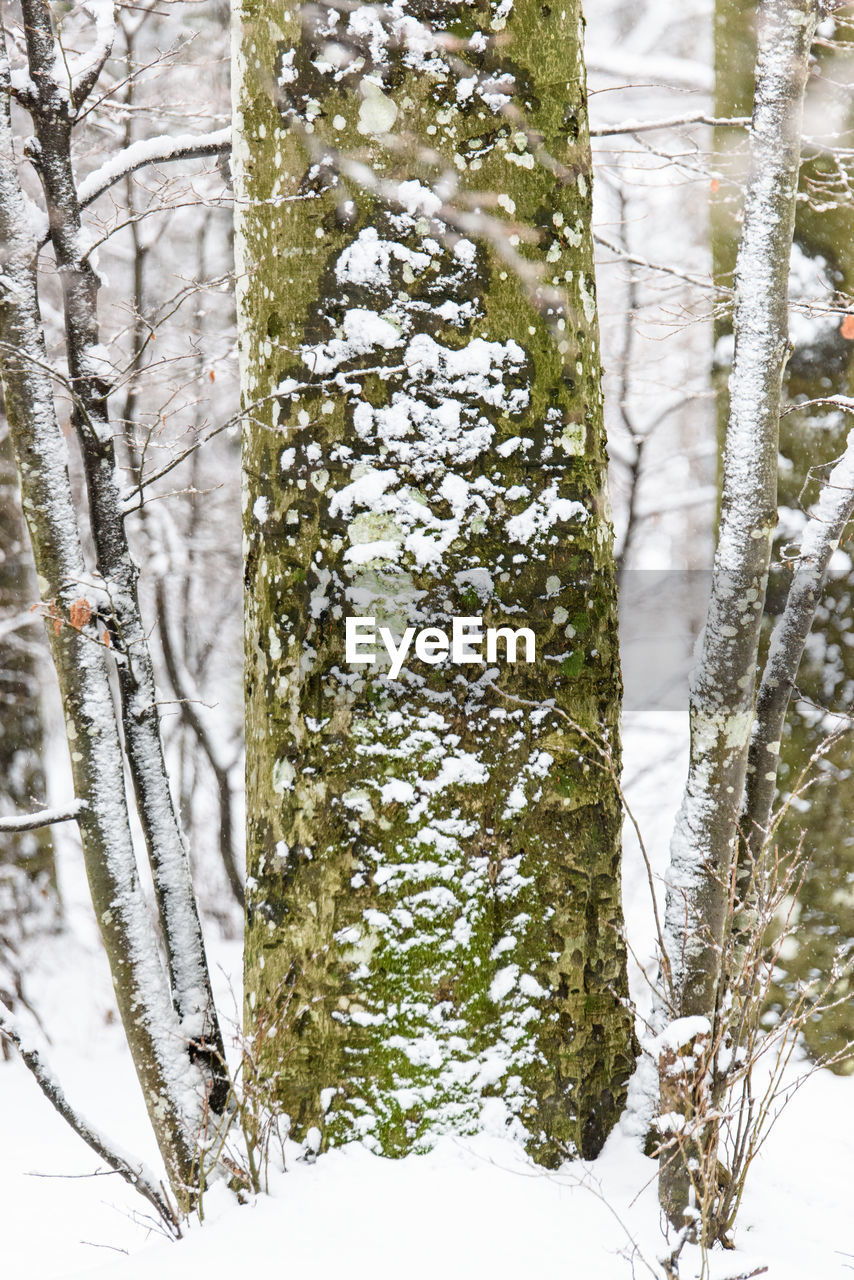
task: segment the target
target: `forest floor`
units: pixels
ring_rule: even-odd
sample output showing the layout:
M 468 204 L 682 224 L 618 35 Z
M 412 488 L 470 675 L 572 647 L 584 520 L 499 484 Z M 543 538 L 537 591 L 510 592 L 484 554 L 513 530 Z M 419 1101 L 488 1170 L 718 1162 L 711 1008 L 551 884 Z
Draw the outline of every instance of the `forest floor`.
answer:
M 267 1274 L 271 1263 L 290 1275 L 368 1277 L 507 1278 L 543 1274 L 583 1280 L 619 1280 L 664 1275 L 659 1259 L 669 1251 L 657 1206 L 654 1162 L 642 1155 L 638 1111 L 629 1111 L 595 1163 L 571 1162 L 555 1173 L 536 1168 L 507 1138 L 486 1133 L 470 1138 L 443 1138 L 431 1153 L 391 1162 L 354 1145 L 305 1164 L 294 1147 L 286 1173 L 272 1173 L 270 1192 L 241 1207 L 222 1186 L 205 1196 L 205 1225 L 194 1222 L 181 1243 L 168 1242 L 145 1216 L 147 1205 L 113 1174 L 96 1174 L 100 1163 L 47 1104 L 19 1060 L 0 1064 L 2 1107 L 0 1207 L 3 1274 L 35 1280 L 129 1280 Z M 832 1280 L 854 1271 L 854 1234 L 850 1214 L 854 1127 L 847 1120 L 854 1102 L 854 1082 L 819 1070 L 785 1104 L 751 1173 L 731 1252 L 716 1251 L 708 1260 L 708 1280 L 754 1274 L 765 1266 L 769 1280 Z M 28 993 L 51 1038 L 51 1061 L 73 1103 L 117 1141 L 156 1167 L 158 1162 L 136 1082 L 113 1010 L 109 978 L 94 935 L 80 868 L 68 851 L 62 875 L 68 922 L 58 945 L 45 946 L 29 978 Z M 682 716 L 648 712 L 626 721 L 626 782 L 654 864 L 661 865 L 683 774 Z M 630 939 L 641 958 L 652 954 L 645 870 L 634 846 L 627 840 L 625 896 Z M 240 971 L 240 944 L 210 939 L 221 1010 L 236 1025 Z M 701 1275 L 702 1261 L 686 1251 L 680 1264 L 683 1280 Z M 789 1085 L 810 1070 L 804 1061 L 790 1067 Z M 644 979 L 633 962 L 633 983 L 642 1004 Z

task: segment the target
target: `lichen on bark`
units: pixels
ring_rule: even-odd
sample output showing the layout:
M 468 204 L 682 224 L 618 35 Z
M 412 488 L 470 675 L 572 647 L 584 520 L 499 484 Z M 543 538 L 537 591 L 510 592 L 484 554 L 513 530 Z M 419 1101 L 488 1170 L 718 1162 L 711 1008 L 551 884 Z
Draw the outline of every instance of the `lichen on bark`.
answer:
M 245 485 L 248 847 L 246 981 L 248 1030 L 265 1029 L 261 1055 L 295 1135 L 317 1145 L 358 1137 L 388 1155 L 428 1144 L 439 1131 L 474 1129 L 490 1112 L 520 1133 L 543 1163 L 598 1151 L 621 1110 L 634 1053 L 627 1001 L 619 874 L 620 807 L 613 778 L 587 737 L 605 744 L 617 769 L 620 684 L 590 228 L 590 166 L 578 5 L 553 10 L 527 0 L 474 10 L 462 5 L 286 13 L 266 0 L 246 0 L 237 18 L 235 165 Z M 399 674 L 345 662 L 345 618 L 372 617 L 399 637 L 405 626 L 451 628 L 454 615 L 535 630 L 536 662 L 452 665 L 409 659 Z M 502 257 L 494 239 L 472 238 L 450 222 L 443 200 L 503 217 L 529 263 L 543 269 L 540 303 Z M 456 175 L 457 192 L 431 190 L 425 147 Z M 375 184 L 395 183 L 395 199 L 382 203 Z
M 772 623 L 784 605 L 792 573 L 786 563 L 798 543 L 803 513 L 844 448 L 851 416 L 827 403 L 797 410 L 797 402 L 850 394 L 854 388 L 854 350 L 845 313 L 854 295 L 854 210 L 840 189 L 837 161 L 824 147 L 807 143 L 801 168 L 790 283 L 792 352 L 784 376 L 785 414 L 781 420 L 778 495 L 781 517 L 775 536 L 775 569 L 770 579 L 767 612 Z M 804 984 L 827 979 L 837 961 L 848 962 L 854 926 L 849 881 L 854 855 L 854 833 L 851 826 L 851 746 L 847 731 L 822 755 L 820 782 L 809 785 L 802 799 L 786 805 L 772 842 L 786 858 L 800 850 L 807 866 L 791 934 L 780 957 L 770 1012 L 781 1010 Z M 835 573 L 827 583 L 797 682 L 802 698 L 793 698 L 779 751 L 778 802 L 786 802 L 803 780 L 803 769 L 827 739 L 829 721 L 823 709 L 850 715 L 851 646 L 847 638 L 850 628 L 851 592 L 847 573 Z M 755 5 L 716 0 L 716 116 L 742 115 L 750 104 L 755 44 Z M 850 79 L 852 53 L 841 31 L 824 30 L 814 50 L 814 64 L 806 99 L 807 133 L 819 119 L 824 133 L 845 127 L 851 120 L 850 98 L 843 87 Z M 845 998 L 851 980 L 843 973 L 830 1001 L 803 1026 L 804 1042 L 815 1057 L 834 1056 L 852 1040 L 852 1005 Z M 713 244 L 716 278 L 729 283 L 738 233 L 739 204 L 734 185 L 723 181 L 713 202 Z M 738 176 L 738 130 L 718 130 L 715 151 L 728 155 L 723 172 Z M 721 316 L 717 323 L 722 376 L 726 371 L 726 337 L 731 331 L 731 317 Z M 725 377 L 720 376 L 719 414 L 726 417 Z M 851 1059 L 844 1055 L 832 1069 L 852 1071 Z

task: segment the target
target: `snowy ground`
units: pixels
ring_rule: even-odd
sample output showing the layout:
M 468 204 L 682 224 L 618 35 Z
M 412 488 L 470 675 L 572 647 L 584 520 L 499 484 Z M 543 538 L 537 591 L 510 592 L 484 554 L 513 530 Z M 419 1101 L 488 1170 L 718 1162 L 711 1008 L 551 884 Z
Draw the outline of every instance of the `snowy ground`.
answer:
M 547 1273 L 587 1280 L 621 1280 L 663 1274 L 656 1261 L 667 1250 L 656 1202 L 655 1164 L 640 1153 L 635 1116 L 628 1114 L 596 1163 L 568 1165 L 556 1174 L 537 1169 L 506 1139 L 487 1134 L 471 1139 L 444 1139 L 431 1154 L 390 1162 L 355 1146 L 306 1165 L 293 1153 L 287 1174 L 272 1177 L 271 1195 L 240 1208 L 223 1188 L 206 1198 L 204 1230 L 194 1225 L 180 1245 L 165 1240 L 144 1217 L 147 1206 L 113 1175 L 93 1177 L 99 1163 L 45 1102 L 20 1061 L 0 1065 L 3 1158 L 0 1164 L 4 1274 L 43 1280 L 143 1280 L 261 1273 L 274 1261 L 290 1274 L 440 1278 L 446 1280 L 481 1275 L 500 1280 Z M 845 1119 L 854 1101 L 854 1083 L 819 1072 L 786 1105 L 752 1173 L 737 1232 L 737 1253 L 715 1253 L 710 1262 L 709 1280 L 738 1276 L 767 1265 L 770 1280 L 830 1280 L 854 1270 L 854 1228 L 849 1226 L 854 1129 Z M 69 938 L 33 975 L 29 993 L 52 1037 L 51 1059 L 71 1099 L 118 1141 L 156 1166 L 157 1159 L 131 1067 L 114 1014 L 109 979 L 86 913 L 82 872 L 71 849 L 65 849 L 64 888 L 70 905 Z M 626 725 L 626 780 L 652 859 L 662 864 L 684 765 L 683 719 L 671 712 L 631 717 Z M 628 844 L 625 895 L 630 935 L 646 965 L 651 934 L 645 870 L 633 847 Z M 240 945 L 213 941 L 219 1003 L 227 1017 L 236 1013 L 233 992 L 239 985 Z M 700 1259 L 683 1259 L 684 1280 L 700 1274 Z M 642 1004 L 644 980 L 635 962 L 632 982 Z

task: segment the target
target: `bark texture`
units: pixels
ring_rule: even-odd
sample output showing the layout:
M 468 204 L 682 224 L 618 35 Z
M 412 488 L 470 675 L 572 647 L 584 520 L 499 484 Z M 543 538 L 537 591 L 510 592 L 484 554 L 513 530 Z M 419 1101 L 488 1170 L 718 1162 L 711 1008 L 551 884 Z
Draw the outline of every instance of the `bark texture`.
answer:
M 127 758 L 156 893 L 174 1002 L 190 1052 L 204 1063 L 210 1082 L 210 1107 L 220 1113 L 229 1088 L 223 1070 L 224 1052 L 212 996 L 187 851 L 171 795 L 162 747 L 153 670 L 137 594 L 138 568 L 130 552 L 116 470 L 115 447 L 108 409 L 111 369 L 99 341 L 98 304 L 99 279 L 88 252 L 81 221 L 81 207 L 72 163 L 71 142 L 76 116 L 95 80 L 64 86 L 55 71 L 62 63 L 49 5 L 43 0 L 23 0 L 28 62 L 34 90 L 29 106 L 35 130 L 34 160 L 43 187 L 50 234 L 62 285 L 67 356 L 73 396 L 72 420 L 77 431 L 84 463 L 97 570 L 105 595 L 99 611 L 108 628 L 112 646 L 121 657 L 117 667 Z
M 767 605 L 768 629 L 784 608 L 793 589 L 803 590 L 813 568 L 790 560 L 801 542 L 802 510 L 828 480 L 832 464 L 844 450 L 852 416 L 836 405 L 815 400 L 854 393 L 854 341 L 848 319 L 854 295 L 854 212 L 843 178 L 851 163 L 807 141 L 802 160 L 791 269 L 792 351 L 784 376 L 786 411 L 781 423 L 778 498 L 781 515 Z M 773 833 L 773 844 L 786 855 L 801 847 L 808 864 L 800 894 L 796 929 L 779 964 L 773 999 L 783 1007 L 802 984 L 830 975 L 835 961 L 849 959 L 854 917 L 847 886 L 854 864 L 850 731 L 825 752 L 803 801 L 787 808 Z M 780 733 L 758 734 L 751 753 L 744 828 L 749 844 L 744 861 L 745 892 L 767 833 L 767 808 L 764 783 L 781 802 L 787 801 L 812 755 L 826 742 L 829 722 L 821 708 L 850 715 L 854 653 L 848 639 L 852 602 L 849 574 L 834 573 L 818 581 L 812 633 L 795 682 L 787 678 L 784 695 L 789 707 Z M 742 114 L 752 95 L 755 6 L 717 0 L 716 115 Z M 843 23 L 834 34 L 841 44 L 817 42 L 814 71 L 807 91 L 805 133 L 834 136 L 852 124 L 849 86 L 854 62 Z M 817 1056 L 843 1051 L 854 1035 L 852 1003 L 842 998 L 811 1018 L 802 1032 L 810 1052 Z M 713 248 L 719 280 L 731 272 L 737 243 L 739 199 L 733 185 L 723 182 L 715 199 Z M 725 316 L 719 323 L 719 363 L 723 372 L 731 323 Z M 735 141 L 732 131 L 720 130 L 716 150 Z M 851 981 L 844 975 L 834 989 L 834 997 L 844 997 Z M 725 171 L 738 172 L 737 156 L 727 157 Z M 852 1064 L 845 1058 L 834 1069 L 850 1072 Z M 760 695 L 756 722 L 765 718 Z M 719 402 L 725 418 L 726 398 L 723 387 Z
M 68 473 L 65 442 L 57 421 L 39 312 L 35 267 L 37 250 L 31 215 L 20 189 L 12 138 L 8 65 L 0 33 L 0 242 L 3 247 L 3 275 L 0 290 L 0 359 L 8 420 L 21 480 L 22 503 L 32 542 L 40 592 L 52 615 L 48 631 L 61 689 L 76 794 L 87 802 L 78 818 L 93 903 L 112 972 L 117 1002 L 152 1124 L 172 1183 L 182 1201 L 194 1170 L 196 1126 L 200 1123 L 203 1082 L 190 1061 L 160 962 L 137 872 L 125 800 L 123 759 L 110 688 L 105 649 L 96 622 L 70 624 L 71 609 L 87 576 Z
M 619 768 L 617 720 L 620 690 L 591 245 L 590 170 L 579 6 L 550 10 L 526 0 L 475 10 L 460 6 L 286 12 L 269 0 L 246 0 L 237 17 L 235 70 L 235 166 L 245 473 L 248 846 L 246 1028 L 263 1034 L 263 1060 L 296 1135 L 315 1147 L 359 1136 L 385 1154 L 402 1153 L 446 1129 L 471 1130 L 490 1112 L 523 1133 L 540 1161 L 596 1154 L 621 1110 L 634 1056 L 619 895 L 620 804 L 611 774 L 583 734 L 603 744 Z M 410 658 L 400 673 L 345 663 L 346 616 L 373 617 L 399 637 L 405 626 L 449 628 L 454 614 L 536 631 L 536 663 L 434 664 Z M 504 221 L 500 237 L 463 235 L 452 205 L 478 223 L 478 206 Z M 504 260 L 527 235 L 523 261 L 544 273 L 538 299 Z
M 754 714 L 756 670 L 773 532 L 777 519 L 777 461 L 782 382 L 788 351 L 788 281 L 799 172 L 803 99 L 817 8 L 813 0 L 762 0 L 758 6 L 759 34 L 744 215 L 735 272 L 734 346 L 724 458 L 720 522 L 711 596 L 690 701 L 691 739 L 689 773 L 671 847 L 665 919 L 665 935 L 673 1017 L 709 1021 L 715 1017 L 735 843 Z M 691 1196 L 691 1142 L 686 1142 L 676 1156 L 668 1151 L 661 1166 L 660 1197 L 668 1217 L 680 1227 Z M 662 1097 L 673 1094 L 666 1060 L 662 1059 Z

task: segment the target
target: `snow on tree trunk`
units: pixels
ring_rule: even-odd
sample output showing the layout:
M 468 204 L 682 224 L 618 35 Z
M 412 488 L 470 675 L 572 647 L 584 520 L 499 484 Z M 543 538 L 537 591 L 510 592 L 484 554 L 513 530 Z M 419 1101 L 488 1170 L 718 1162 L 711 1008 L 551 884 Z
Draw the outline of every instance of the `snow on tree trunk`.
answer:
M 100 283 L 81 227 L 80 204 L 71 158 L 71 137 L 79 101 L 63 80 L 61 60 L 48 5 L 42 0 L 23 0 L 29 68 L 36 95 L 31 110 L 38 148 L 38 169 L 45 195 L 51 236 L 63 292 L 68 363 L 75 394 L 72 418 L 78 433 L 84 463 L 97 568 L 107 597 L 101 607 L 109 626 L 112 645 L 123 659 L 117 665 L 127 757 L 156 892 L 175 1006 L 192 1053 L 204 1061 L 210 1076 L 210 1106 L 218 1113 L 224 1104 L 229 1087 L 222 1068 L 223 1046 L 213 1002 L 188 857 L 169 786 L 161 740 L 156 690 L 146 632 L 140 613 L 137 590 L 138 569 L 129 550 L 115 459 L 114 430 L 107 413 L 112 365 L 99 340 L 97 300 Z
M 665 939 L 674 1019 L 711 1019 L 715 1014 L 736 827 L 744 785 L 753 715 L 758 646 L 777 508 L 776 493 L 781 386 L 788 350 L 788 279 L 798 183 L 803 97 L 816 15 L 814 0 L 760 0 L 758 54 L 743 225 L 735 272 L 734 350 L 724 462 L 720 524 L 710 601 L 690 701 L 691 740 L 689 774 L 672 841 L 665 920 Z M 669 1218 L 680 1226 L 690 1197 L 690 1160 L 668 1152 L 661 1162 L 660 1197 Z M 662 1106 L 679 1110 L 664 1055 L 662 1059 Z M 691 1146 L 686 1142 L 680 1156 L 687 1157 Z
M 22 503 L 32 542 L 41 596 L 50 612 L 48 632 L 60 684 L 76 794 L 87 803 L 78 817 L 92 899 L 111 969 L 118 1007 L 157 1140 L 176 1193 L 182 1201 L 194 1167 L 196 1134 L 201 1121 L 203 1080 L 192 1064 L 169 995 L 135 861 L 125 796 L 123 759 L 110 688 L 103 623 L 80 607 L 81 584 L 88 580 L 68 473 L 65 442 L 57 421 L 38 306 L 35 270 L 37 250 L 32 215 L 19 186 L 9 107 L 9 66 L 0 34 L 0 241 L 3 246 L 3 275 L 0 290 L 0 356 L 7 415 L 21 479 Z
M 847 639 L 853 596 L 848 573 L 832 573 L 824 585 L 810 641 L 796 681 L 803 698 L 793 698 L 782 732 L 766 739 L 780 748 L 756 761 L 757 779 L 750 778 L 744 812 L 754 815 L 764 809 L 764 774 L 775 773 L 771 788 L 785 802 L 813 754 L 822 747 L 821 784 L 810 786 L 803 799 L 782 812 L 773 843 L 786 854 L 802 846 L 807 863 L 796 930 L 778 964 L 773 999 L 784 1001 L 818 973 L 829 977 L 835 960 L 850 955 L 848 940 L 854 937 L 854 914 L 846 889 L 853 868 L 850 814 L 854 801 L 848 733 L 827 749 L 828 720 L 821 707 L 850 715 L 854 653 Z M 831 397 L 854 394 L 854 349 L 850 318 L 840 312 L 854 297 L 854 209 L 838 188 L 838 160 L 823 147 L 805 145 L 790 273 L 790 337 L 793 349 L 784 377 L 785 415 L 781 421 L 778 490 L 779 515 L 774 560 L 788 559 L 801 540 L 803 513 L 844 448 L 852 417 Z M 840 133 L 854 122 L 848 85 L 852 75 L 852 54 L 843 30 L 826 18 L 813 54 L 818 64 L 807 89 L 804 132 Z M 752 90 L 755 5 L 717 0 L 716 115 L 740 115 L 747 108 Z M 850 1001 L 831 1001 L 804 1026 L 804 1041 L 815 1056 L 834 1055 L 854 1036 L 854 1010 Z M 713 240 L 718 279 L 732 269 L 738 234 L 738 204 L 728 182 L 720 183 Z M 750 849 L 744 852 L 741 896 L 750 896 L 759 886 L 754 867 L 765 833 L 750 827 Z M 778 567 L 772 574 L 766 614 L 779 614 L 791 579 L 788 570 Z M 723 316 L 718 332 L 720 364 L 725 366 L 731 323 Z M 721 130 L 715 149 L 734 142 L 737 131 Z M 738 165 L 735 155 L 721 167 L 728 173 Z M 726 396 L 718 397 L 725 418 Z
M 491 1113 L 512 1121 L 542 1162 L 597 1152 L 620 1113 L 634 1056 L 619 895 L 620 807 L 612 775 L 582 733 L 604 744 L 618 769 L 619 667 L 590 227 L 590 169 L 579 5 L 549 9 L 525 0 L 480 9 L 372 8 L 287 11 L 267 0 L 245 0 L 238 14 L 234 86 L 239 326 L 245 424 L 246 648 L 248 828 L 246 1019 L 294 1132 L 314 1147 L 358 1136 L 383 1153 L 402 1153 L 444 1129 L 470 1130 Z M 375 667 L 345 661 L 345 619 L 372 617 L 399 639 L 406 627 L 451 629 L 454 615 L 535 632 L 535 662 L 504 660 L 458 665 L 411 654 L 392 678 L 381 641 Z M 504 218 L 503 241 L 462 235 L 454 210 Z M 545 272 L 539 302 L 505 260 L 521 242 L 525 261 Z
M 832 555 L 836 550 L 854 509 L 854 433 L 849 433 L 846 451 L 828 475 L 801 539 L 798 558 L 784 611 L 773 632 L 757 698 L 756 723 L 751 741 L 744 803 L 745 837 L 754 865 L 761 859 L 769 832 L 769 822 L 776 789 L 777 767 L 784 724 L 792 691 L 792 677 L 797 671 L 821 596 Z

